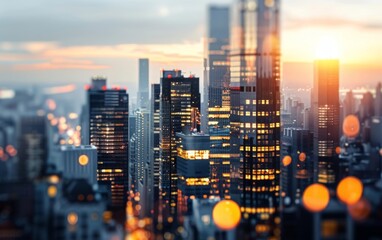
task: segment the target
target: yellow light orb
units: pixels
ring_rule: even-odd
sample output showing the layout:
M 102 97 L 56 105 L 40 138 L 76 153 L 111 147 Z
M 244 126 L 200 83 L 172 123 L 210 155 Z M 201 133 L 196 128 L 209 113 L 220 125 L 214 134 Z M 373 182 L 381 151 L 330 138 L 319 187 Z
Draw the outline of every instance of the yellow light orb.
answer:
M 147 231 L 143 229 L 138 229 L 134 231 L 128 236 L 127 240 L 147 240 L 151 239 L 151 235 L 150 232 Z
M 69 213 L 67 217 L 67 220 L 70 225 L 74 225 L 77 224 L 78 220 L 78 218 L 77 214 L 72 212 L 73 213 Z
M 357 137 L 358 133 L 359 135 L 360 127 L 360 123 L 358 117 L 354 115 L 349 115 L 344 119 L 342 129 L 343 127 L 343 133 L 344 133 L 346 137 L 352 138 Z
M 330 198 L 329 191 L 326 186 L 323 185 L 318 183 L 315 183 L 306 188 L 303 194 L 302 200 L 304 207 L 308 210 L 312 212 L 319 212 L 325 209 L 327 206 L 329 202 Z
M 282 159 L 282 162 L 285 167 L 291 164 L 292 160 L 292 158 L 288 155 L 286 156 Z
M 48 196 L 51 198 L 55 197 L 57 194 L 57 190 L 56 186 L 52 186 L 54 185 L 50 186 L 49 186 L 47 190 Z
M 306 160 L 306 154 L 303 152 L 299 154 L 299 159 L 302 163 L 303 162 Z
M 241 219 L 241 212 L 239 207 L 237 203 L 231 200 L 222 200 L 214 206 L 212 215 L 214 222 L 219 229 L 228 231 L 234 229 L 239 223 Z
M 367 219 L 369 215 L 371 212 L 371 206 L 369 202 L 365 198 L 361 198 L 358 202 L 352 205 L 348 205 L 348 209 L 349 213 L 353 219 L 357 221 L 361 221 Z
M 350 176 L 341 180 L 337 187 L 337 195 L 339 199 L 343 202 L 348 205 L 350 205 L 354 204 L 358 202 L 362 196 L 363 190 L 363 185 L 361 181 L 357 178 L 352 176 Z
M 339 48 L 336 39 L 332 38 L 328 36 L 323 37 L 319 38 L 316 49 L 316 54 L 315 54 L 317 59 L 338 59 L 340 54 L 339 53 Z
M 79 164 L 83 166 L 87 165 L 89 161 L 88 156 L 86 155 L 81 155 L 78 159 Z

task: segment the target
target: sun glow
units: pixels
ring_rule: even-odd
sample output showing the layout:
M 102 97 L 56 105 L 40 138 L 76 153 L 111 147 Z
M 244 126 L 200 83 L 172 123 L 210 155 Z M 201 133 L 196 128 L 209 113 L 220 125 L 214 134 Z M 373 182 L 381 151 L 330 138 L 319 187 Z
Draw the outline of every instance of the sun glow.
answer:
M 327 37 L 322 37 L 318 42 L 318 44 L 316 48 L 316 58 L 319 59 L 338 59 L 339 57 L 339 49 L 337 41 L 333 38 Z

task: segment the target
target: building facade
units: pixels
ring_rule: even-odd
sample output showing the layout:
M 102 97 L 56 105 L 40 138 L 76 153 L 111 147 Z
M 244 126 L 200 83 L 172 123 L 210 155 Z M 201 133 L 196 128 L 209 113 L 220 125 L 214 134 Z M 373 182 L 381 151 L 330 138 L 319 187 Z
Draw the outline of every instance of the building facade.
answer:
M 232 177 L 232 186 L 236 192 L 236 185 L 239 190 L 239 196 L 232 192 L 233 198 L 239 201 L 245 217 L 244 224 L 250 227 L 250 223 L 256 222 L 256 228 L 248 228 L 250 238 L 259 238 L 271 236 L 278 236 L 279 232 L 274 219 L 278 217 L 279 194 L 280 188 L 279 182 L 280 168 L 280 27 L 279 22 L 280 0 L 270 1 L 238 0 L 234 6 L 232 20 L 230 66 L 231 115 L 230 119 L 231 135 L 230 141 L 231 145 Z

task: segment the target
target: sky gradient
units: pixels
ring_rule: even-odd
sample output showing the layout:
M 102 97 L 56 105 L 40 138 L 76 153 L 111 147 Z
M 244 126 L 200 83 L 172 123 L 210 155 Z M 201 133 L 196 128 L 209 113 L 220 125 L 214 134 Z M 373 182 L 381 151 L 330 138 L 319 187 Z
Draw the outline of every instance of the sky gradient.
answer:
M 229 4 L 232 0 L 211 1 L 207 0 L 185 1 L 171 0 L 110 0 L 106 1 L 96 0 L 70 0 L 62 1 L 40 0 L 28 1 L 2 1 L 0 11 L 0 83 L 6 87 L 14 87 L 39 84 L 50 86 L 73 83 L 79 86 L 88 83 L 92 75 L 104 75 L 108 77 L 111 85 L 127 86 L 131 93 L 135 94 L 137 84 L 138 58 L 150 58 L 150 82 L 158 82 L 160 68 L 181 69 L 187 74 L 192 73 L 202 77 L 203 39 L 206 29 L 207 6 L 212 3 Z M 382 45 L 380 41 L 382 37 L 382 1 L 378 0 L 355 1 L 351 0 L 283 0 L 282 5 L 282 34 L 283 80 L 297 86 L 309 85 L 312 80 L 311 64 L 314 59 L 317 46 L 322 37 L 333 39 L 338 43 L 340 60 L 343 65 L 341 69 L 341 87 L 348 87 L 366 85 L 372 87 L 382 79 Z

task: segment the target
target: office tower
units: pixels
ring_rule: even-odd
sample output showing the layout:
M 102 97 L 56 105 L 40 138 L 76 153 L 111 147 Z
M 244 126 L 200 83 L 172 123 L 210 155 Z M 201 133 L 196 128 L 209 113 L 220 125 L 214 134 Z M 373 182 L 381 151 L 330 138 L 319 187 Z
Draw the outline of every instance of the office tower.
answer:
M 241 194 L 239 197 L 245 225 L 256 220 L 256 228 L 248 227 L 245 234 L 250 238 L 259 238 L 271 236 L 278 236 L 279 232 L 274 219 L 278 216 L 280 160 L 280 61 L 279 16 L 280 0 L 266 1 L 240 0 L 235 5 L 231 36 L 230 70 L 231 110 L 231 144 L 232 160 L 240 161 L 240 171 L 236 166 L 232 167 L 233 176 L 240 175 L 239 189 Z M 232 184 L 237 181 L 237 177 L 232 177 Z
M 294 100 L 292 106 L 291 111 L 292 123 L 293 127 L 298 128 L 302 128 L 303 126 L 304 117 L 303 113 L 304 107 L 304 103 L 299 101 L 300 100 Z
M 363 94 L 363 98 L 361 99 L 361 103 L 359 107 L 360 121 L 363 122 L 369 119 L 374 116 L 374 100 L 373 95 L 369 92 L 367 92 Z
M 47 130 L 46 121 L 45 117 L 41 116 L 32 116 L 21 116 L 18 129 L 19 129 L 18 147 L 19 169 L 20 178 L 26 180 L 32 180 L 42 176 L 43 172 L 46 167 L 47 163 L 48 148 L 47 139 Z
M 150 156 L 149 156 L 151 163 L 153 171 L 153 178 L 149 187 L 153 189 L 153 216 L 154 214 L 153 225 L 157 231 L 158 218 L 159 210 L 159 187 L 160 165 L 160 147 L 159 149 L 160 132 L 160 84 L 151 84 L 151 105 L 150 112 L 151 110 L 150 119 Z
M 149 134 L 150 136 L 149 119 L 149 111 L 144 108 L 136 110 L 136 149 L 136 169 L 138 186 L 142 186 L 138 188 L 138 192 L 140 192 L 140 195 L 147 197 L 148 192 L 145 191 L 148 187 L 147 182 L 143 182 L 145 178 L 150 179 L 153 177 L 151 176 L 145 176 L 153 171 L 149 170 L 146 165 L 150 163 L 149 155 L 150 147 Z M 141 211 L 144 215 L 150 212 L 151 202 L 149 202 L 149 206 L 142 202 L 142 207 Z M 146 192 L 146 196 L 143 194 Z
M 106 79 L 97 77 L 92 79 L 92 84 L 87 93 L 87 113 L 89 125 L 89 139 L 83 144 L 89 144 L 94 145 L 97 149 L 98 160 L 97 175 L 98 183 L 107 186 L 111 195 L 111 206 L 118 220 L 123 220 L 126 200 L 126 193 L 128 189 L 128 126 L 129 107 L 128 95 L 125 90 L 117 89 L 108 89 L 106 85 Z
M 68 145 L 57 146 L 57 152 L 55 161 L 57 165 L 57 169 L 62 172 L 64 178 L 71 179 L 86 179 L 89 184 L 93 185 L 97 184 L 97 150 L 95 146 L 85 145 L 78 146 Z
M 355 100 L 353 94 L 354 93 L 350 90 L 351 91 L 347 92 L 345 98 L 343 102 L 343 112 L 344 112 L 343 116 L 345 117 L 351 114 L 354 114 L 355 112 Z
M 298 204 L 305 188 L 313 182 L 313 133 L 308 130 L 305 130 L 293 128 L 285 128 L 283 132 L 281 150 L 281 155 L 282 159 L 286 156 L 291 157 L 292 161 L 290 164 L 281 166 L 281 201 L 282 206 L 287 207 L 294 206 Z
M 208 90 L 208 132 L 210 135 L 211 153 L 210 157 L 211 163 L 211 194 L 219 196 L 222 198 L 230 198 L 230 169 L 231 165 L 230 156 L 230 119 L 229 121 L 230 112 L 229 77 L 229 8 L 225 6 L 210 6 L 208 17 L 208 35 L 207 69 L 207 76 L 209 81 Z
M 136 155 L 137 146 L 136 148 L 137 142 L 137 138 L 135 133 L 134 133 L 129 140 L 129 153 L 128 174 L 129 172 L 128 183 L 129 188 L 128 190 L 133 192 L 134 193 L 138 192 L 138 186 L 137 167 L 137 153 Z
M 312 105 L 313 115 L 314 150 L 315 168 L 315 180 L 330 186 L 336 183 L 336 175 L 338 172 L 338 164 L 337 155 L 335 150 L 339 145 L 339 72 L 339 61 L 334 59 L 330 60 L 316 60 L 314 66 L 314 81 Z
M 177 162 L 178 188 L 178 214 L 180 219 L 187 213 L 187 209 L 191 204 L 191 200 L 197 198 L 207 198 L 210 194 L 210 169 L 209 156 L 210 150 L 209 135 L 196 132 L 186 134 L 182 133 L 177 133 L 176 135 L 179 139 L 177 146 L 177 153 L 178 151 Z
M 148 108 L 149 104 L 149 59 L 139 59 L 139 87 L 137 101 L 138 108 Z
M 174 70 L 172 71 L 163 71 L 161 81 L 160 120 L 160 157 L 161 161 L 160 174 L 160 178 L 161 206 L 164 229 L 169 229 L 177 216 L 177 171 L 177 161 L 176 163 L 177 152 L 176 147 L 177 139 L 175 134 L 180 132 L 187 133 L 194 129 L 200 130 L 200 122 L 199 118 L 200 104 L 199 79 L 192 76 L 188 78 L 183 77 L 180 70 Z
M 382 116 L 382 94 L 381 90 L 382 86 L 380 82 L 379 82 L 376 87 L 375 101 L 374 106 L 375 108 L 374 113 L 375 111 L 375 116 Z

